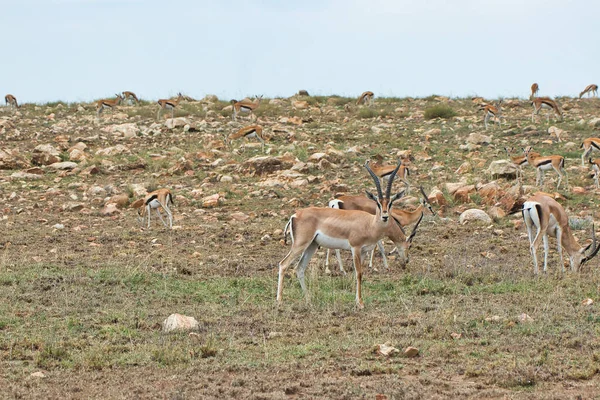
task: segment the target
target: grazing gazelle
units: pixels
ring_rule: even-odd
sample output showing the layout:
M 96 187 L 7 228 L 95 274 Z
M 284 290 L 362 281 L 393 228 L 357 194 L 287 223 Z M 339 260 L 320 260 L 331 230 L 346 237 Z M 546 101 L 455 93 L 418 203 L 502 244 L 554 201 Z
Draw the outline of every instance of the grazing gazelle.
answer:
M 567 187 L 568 185 L 568 176 L 564 168 L 564 157 L 559 155 L 543 156 L 536 156 L 534 152 L 531 151 L 533 147 L 529 146 L 526 149 L 522 149 L 529 165 L 533 166 L 537 170 L 536 179 L 536 185 L 543 186 L 544 171 L 554 169 L 559 177 L 557 185 L 557 190 L 558 190 L 563 177 L 565 175 Z
M 583 95 L 587 93 L 589 98 L 591 94 L 592 95 L 595 97 L 597 96 L 598 87 L 599 86 L 595 84 L 591 84 L 587 86 L 586 87 L 579 95 L 579 97 L 580 99 Z
M 593 150 L 600 150 L 600 138 L 596 138 L 592 137 L 593 138 L 587 138 L 583 141 L 581 146 L 579 147 L 584 150 L 584 151 L 581 157 L 583 167 L 585 164 L 584 160 L 587 156 L 591 154 Z
M 598 158 L 593 160 L 589 157 L 589 163 L 594 174 L 594 178 L 596 189 L 600 188 L 600 184 L 599 180 L 600 176 L 600 159 Z
M 174 116 L 174 110 L 182 99 L 183 99 L 183 95 L 179 92 L 177 98 L 175 99 L 160 99 L 156 102 L 158 103 L 159 107 L 157 114 L 157 120 L 160 119 L 161 114 L 164 109 L 171 110 L 171 118 L 175 117 Z
M 11 94 L 7 94 L 5 97 L 5 103 L 6 105 L 11 107 L 12 108 L 17 108 L 19 107 L 15 96 Z
M 380 182 L 366 162 L 365 167 L 371 176 L 377 189 L 377 197 L 367 191 L 367 196 L 376 202 L 377 209 L 375 215 L 361 211 L 312 207 L 299 210 L 291 217 L 288 223 L 292 242 L 292 248 L 279 264 L 279 270 L 277 294 L 277 303 L 282 304 L 283 281 L 286 269 L 298 260 L 299 262 L 296 273 L 303 291 L 307 295 L 304 276 L 306 267 L 319 246 L 327 248 L 351 250 L 356 277 L 356 305 L 360 308 L 364 307 L 361 289 L 362 280 L 364 251 L 370 247 L 376 245 L 386 234 L 390 224 L 397 224 L 391 218 L 390 212 L 395 201 L 401 197 L 402 193 L 391 196 L 392 185 L 395 172 L 391 175 L 384 197 Z M 400 162 L 395 170 L 400 169 Z
M 169 207 L 169 204 L 174 205 L 173 197 L 169 189 L 163 188 L 149 193 L 142 199 L 140 199 L 131 204 L 131 208 L 138 208 L 138 219 L 141 225 L 144 226 L 144 220 L 147 216 L 147 228 L 150 228 L 150 218 L 151 210 L 154 209 L 159 218 L 166 228 L 167 224 L 164 220 L 159 209 L 162 208 L 165 212 L 167 216 L 169 224 L 169 228 L 172 228 L 173 220 L 172 212 Z
M 426 208 L 434 215 L 436 215 L 422 187 L 419 188 L 423 197 L 420 201 L 420 205 L 413 211 L 392 209 L 390 212 L 399 229 L 390 224 L 390 227 L 394 228 L 387 237 L 394 242 L 400 256 L 400 264 L 404 268 L 410 259 L 408 253 L 418 226 L 424 214 Z M 376 214 L 376 203 L 364 196 L 359 196 L 343 195 L 329 202 L 329 207 L 345 210 L 358 210 L 368 212 L 371 214 Z M 377 248 L 379 249 L 385 269 L 389 269 L 382 241 L 378 241 Z M 410 236 L 405 240 L 405 234 L 402 228 L 417 222 Z M 339 249 L 336 249 L 336 257 L 341 271 L 345 273 Z M 330 251 L 328 248 L 326 256 L 326 273 L 330 273 L 329 268 L 329 257 Z M 375 249 L 373 249 L 370 256 L 369 268 L 373 267 L 373 258 Z
M 484 121 L 485 129 L 488 130 L 488 122 L 490 118 L 495 118 L 498 125 L 501 126 L 502 124 L 502 119 L 503 119 L 501 106 L 499 101 L 497 106 L 489 104 L 481 105 L 479 110 L 483 110 L 485 113 Z
M 517 168 L 516 177 L 517 180 L 522 181 L 523 173 L 522 167 L 528 164 L 526 155 L 516 156 L 511 156 L 511 153 L 514 152 L 514 148 L 510 148 L 504 147 L 505 151 L 506 151 L 507 155 L 511 161 Z M 532 151 L 531 154 L 532 157 L 538 157 L 542 154 Z
M 139 104 L 139 100 L 135 93 L 130 91 L 123 91 L 122 94 L 124 101 L 132 100 L 135 101 L 136 104 Z
M 550 110 L 554 111 L 554 113 L 558 116 L 562 122 L 563 118 L 563 114 L 557 102 L 547 97 L 540 97 L 532 99 L 532 103 L 533 109 L 532 118 L 532 122 L 534 122 L 534 116 L 538 114 L 543 107 L 549 110 L 547 114 L 547 120 L 549 123 Z
M 256 137 L 261 143 L 261 150 L 264 150 L 265 142 L 263 135 L 263 126 L 256 124 L 252 124 L 254 125 L 249 125 L 244 127 L 240 129 L 236 132 L 232 133 L 227 137 L 226 142 L 227 144 L 231 144 L 232 140 L 244 137 L 247 138 L 251 138 Z
M 531 86 L 531 91 L 530 100 L 533 100 L 537 95 L 539 91 L 539 86 L 537 83 L 533 83 Z
M 252 118 L 253 111 L 259 107 L 261 100 L 263 96 L 255 96 L 255 101 L 245 100 L 247 99 L 239 101 L 235 100 L 231 100 L 233 111 L 232 118 L 234 121 L 237 120 L 237 114 L 244 112 L 249 112 Z
M 111 109 L 116 106 L 120 104 L 123 99 L 122 95 L 116 94 L 116 98 L 114 99 L 108 99 L 98 100 L 97 103 L 97 117 L 99 118 L 101 113 L 102 113 L 105 108 L 109 108 Z
M 586 247 L 582 247 L 577 241 L 573 235 L 569 226 L 569 219 L 563 207 L 553 199 L 544 193 L 536 193 L 523 204 L 522 214 L 527 230 L 534 267 L 534 273 L 537 275 L 539 271 L 537 256 L 537 249 L 541 240 L 543 239 L 544 247 L 544 262 L 543 271 L 547 273 L 547 263 L 549 247 L 548 240 L 548 235 L 557 238 L 557 246 L 561 261 L 560 265 L 562 272 L 565 272 L 562 250 L 563 247 L 569 256 L 571 270 L 577 272 L 582 265 L 594 257 L 597 253 L 599 248 L 596 242 L 594 225 L 592 225 L 592 243 Z M 588 255 L 584 254 L 589 250 Z
M 368 106 L 373 105 L 374 99 L 374 93 L 371 91 L 364 91 L 358 99 L 356 104 L 358 105 L 363 104 L 370 105 Z

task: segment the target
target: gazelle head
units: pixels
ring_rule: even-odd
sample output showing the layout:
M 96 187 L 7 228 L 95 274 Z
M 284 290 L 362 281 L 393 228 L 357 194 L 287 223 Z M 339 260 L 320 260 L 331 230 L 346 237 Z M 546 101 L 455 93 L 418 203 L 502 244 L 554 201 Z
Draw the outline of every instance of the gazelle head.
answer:
M 415 225 L 411 233 L 403 242 L 395 243 L 398 254 L 398 260 L 402 269 L 408 264 L 409 260 L 409 251 L 412 244 L 414 238 L 417 232 L 418 227 L 423 218 L 424 214 L 422 213 Z M 394 222 L 399 224 L 398 220 Z
M 117 102 L 117 104 L 120 104 L 124 99 L 122 95 L 120 94 L 115 94 Z
M 529 154 L 531 154 L 533 149 L 532 146 L 527 146 L 526 148 L 522 148 L 524 155 L 527 159 L 529 156 Z
M 504 147 L 505 152 L 506 152 L 508 157 L 510 157 L 510 153 L 511 153 L 514 151 L 514 147 Z
M 420 199 L 420 204 L 424 206 L 423 207 L 428 209 L 431 213 L 431 214 L 435 216 L 436 214 L 428 200 L 428 198 L 422 186 L 420 186 L 420 191 L 423 197 L 424 198 Z
M 577 252 L 573 255 L 570 258 L 571 267 L 573 271 L 577 272 L 581 266 L 582 266 L 588 261 L 595 257 L 600 249 L 600 248 L 597 244 L 595 233 L 595 228 L 592 223 L 592 243 L 585 247 L 583 247 Z M 588 255 L 585 255 L 587 251 Z
M 259 96 L 256 96 L 255 94 L 255 101 L 258 105 L 259 104 L 263 97 L 263 95 Z
M 368 191 L 366 191 L 366 196 L 377 203 L 377 213 L 383 222 L 387 223 L 390 216 L 389 211 L 393 206 L 394 202 L 403 196 L 404 191 L 391 196 L 391 190 L 394 179 L 402 163 L 400 160 L 398 165 L 390 175 L 386 189 L 385 197 L 384 197 L 379 179 L 369 166 L 369 160 L 366 160 L 365 167 L 373 179 L 376 186 L 378 195 L 377 197 Z

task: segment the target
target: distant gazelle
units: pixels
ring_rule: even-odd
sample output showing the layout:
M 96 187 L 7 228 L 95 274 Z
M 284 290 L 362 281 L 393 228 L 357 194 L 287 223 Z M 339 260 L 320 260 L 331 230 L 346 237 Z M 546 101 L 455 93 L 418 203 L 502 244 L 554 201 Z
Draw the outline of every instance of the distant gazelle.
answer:
M 233 133 L 228 136 L 226 142 L 231 145 L 231 141 L 242 137 L 249 138 L 257 138 L 261 143 L 261 150 L 264 150 L 265 142 L 263 134 L 263 126 L 256 124 L 252 124 L 254 125 L 249 125 L 244 127 Z
M 139 100 L 135 93 L 130 91 L 125 91 L 121 93 L 124 99 L 124 101 L 132 100 L 135 101 L 136 104 L 139 104 Z
M 523 151 L 529 165 L 533 166 L 537 170 L 536 181 L 536 185 L 543 186 L 544 171 L 554 169 L 559 177 L 557 184 L 557 189 L 559 189 L 563 176 L 566 178 L 566 183 L 568 187 L 568 176 L 564 168 L 564 157 L 559 155 L 543 156 L 536 156 L 532 151 L 532 147 L 528 145 Z
M 123 97 L 119 94 L 115 94 L 116 98 L 114 99 L 108 99 L 98 100 L 96 104 L 97 112 L 97 116 L 98 118 L 105 108 L 109 108 L 111 109 L 116 106 L 120 104 L 123 99 Z
M 516 179 L 522 182 L 523 172 L 522 167 L 528 164 L 526 155 L 515 156 L 511 156 L 511 153 L 514 152 L 514 148 L 510 148 L 504 147 L 505 151 L 506 151 L 507 155 L 516 168 Z M 531 154 L 532 157 L 538 157 L 542 154 L 532 151 Z
M 233 111 L 232 118 L 234 121 L 237 120 L 237 115 L 243 112 L 248 112 L 252 117 L 253 111 L 259 107 L 261 100 L 263 96 L 255 96 L 255 101 L 245 100 L 247 99 L 239 101 L 235 100 L 230 100 L 233 107 Z
M 147 194 L 144 198 L 132 203 L 132 207 L 138 209 L 138 219 L 141 225 L 144 226 L 144 219 L 147 218 L 147 228 L 150 228 L 150 220 L 151 210 L 154 209 L 159 218 L 166 228 L 167 224 L 164 220 L 159 209 L 162 208 L 165 212 L 167 216 L 169 228 L 172 228 L 173 222 L 173 216 L 168 204 L 174 205 L 173 197 L 169 189 L 163 188 Z
M 374 164 L 371 167 L 372 170 L 377 176 L 385 181 L 387 181 L 397 166 L 392 165 L 388 165 Z M 410 183 L 408 179 L 410 175 L 410 171 L 408 167 L 402 164 L 397 172 L 395 176 L 403 181 L 407 187 L 407 195 L 410 191 Z
M 592 95 L 595 97 L 597 97 L 598 85 L 594 84 L 591 84 L 587 86 L 586 87 L 579 95 L 579 98 L 582 98 L 583 95 L 587 93 L 589 98 L 591 94 Z
M 171 110 L 171 118 L 175 117 L 174 116 L 174 110 L 182 99 L 183 99 L 183 95 L 179 92 L 177 98 L 175 99 L 160 99 L 156 102 L 159 106 L 159 108 L 157 114 L 157 120 L 160 119 L 160 115 L 161 115 L 163 110 L 168 109 L 166 110 Z
M 600 184 L 599 180 L 600 176 L 600 158 L 593 159 L 589 158 L 589 163 L 591 167 L 592 171 L 594 175 L 594 180 L 596 188 L 596 189 L 600 189 Z
M 540 192 L 528 199 L 523 205 L 522 214 L 527 230 L 530 246 L 530 251 L 533 258 L 534 272 L 537 276 L 539 270 L 537 256 L 537 249 L 542 239 L 544 244 L 544 261 L 543 272 L 547 273 L 547 262 L 549 249 L 548 236 L 556 237 L 557 241 L 557 246 L 560 257 L 561 272 L 565 272 L 562 250 L 564 248 L 569 256 L 571 270 L 577 272 L 581 266 L 595 256 L 599 249 L 596 241 L 594 225 L 592 225 L 592 243 L 583 248 L 574 237 L 569 226 L 569 219 L 563 207 L 553 199 L 544 193 Z
M 371 91 L 364 91 L 358 99 L 356 104 L 358 105 L 363 104 L 371 106 L 374 102 L 374 93 Z
M 11 94 L 7 94 L 5 97 L 5 103 L 6 105 L 11 107 L 12 108 L 19 108 L 17 100 L 15 96 Z
M 563 117 L 563 113 L 558 104 L 555 100 L 553 100 L 548 97 L 537 97 L 532 100 L 533 111 L 532 116 L 532 122 L 534 122 L 534 116 L 539 114 L 540 110 L 544 108 L 550 110 L 547 114 L 547 121 L 549 122 L 550 111 L 553 111 L 556 115 L 562 121 Z
M 537 83 L 533 83 L 531 87 L 531 91 L 530 100 L 533 100 L 537 95 L 539 91 L 539 86 Z
M 583 167 L 585 164 L 585 158 L 586 158 L 591 154 L 593 150 L 600 150 L 600 138 L 597 138 L 594 137 L 590 138 L 585 138 L 580 147 L 580 148 L 584 150 L 584 151 L 581 157 L 582 165 Z
M 490 118 L 495 118 L 498 125 L 501 126 L 502 124 L 502 119 L 505 119 L 502 115 L 501 102 L 496 106 L 489 104 L 481 105 L 479 109 L 485 111 L 484 124 L 486 131 L 488 128 L 488 122 Z

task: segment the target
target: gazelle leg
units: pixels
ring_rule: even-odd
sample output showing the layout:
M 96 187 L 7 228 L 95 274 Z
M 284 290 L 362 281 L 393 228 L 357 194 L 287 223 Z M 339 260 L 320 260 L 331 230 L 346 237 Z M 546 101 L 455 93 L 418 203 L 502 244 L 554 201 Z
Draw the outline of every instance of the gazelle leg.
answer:
M 173 221 L 173 216 L 171 211 L 167 205 L 165 204 L 163 207 L 167 215 L 169 223 L 169 228 L 172 229 Z M 168 203 L 168 200 L 167 201 Z
M 150 216 L 151 210 L 151 206 L 148 204 L 146 207 L 146 213 L 148 221 L 147 222 L 147 228 L 150 228 L 150 220 L 151 214 Z
M 484 124 L 486 131 L 488 128 L 488 123 L 489 115 L 487 112 L 484 119 Z
M 381 240 L 377 242 L 377 246 L 379 250 L 382 257 L 382 260 L 384 265 L 384 269 L 389 272 L 389 268 L 386 255 L 385 253 L 385 249 L 382 242 L 384 242 Z
M 327 249 L 326 253 L 325 268 L 325 273 L 327 274 L 331 274 L 331 269 L 330 271 L 329 267 L 330 249 Z
M 544 233 L 542 239 L 543 237 L 544 251 L 544 265 L 543 269 L 544 273 L 547 273 L 547 262 L 549 250 L 548 237 L 549 236 L 545 233 Z
M 306 249 L 303 253 L 296 271 L 298 280 L 299 280 L 302 290 L 306 297 L 308 297 L 308 293 L 307 288 L 305 282 L 305 271 L 308 264 L 310 260 L 318 248 L 319 247 L 316 242 L 312 242 Z
M 373 262 L 375 250 L 375 248 L 373 248 L 370 253 L 369 269 L 373 270 Z M 375 271 L 377 271 L 376 268 Z
M 364 304 L 362 298 L 362 293 L 361 289 L 362 283 L 362 276 L 363 270 L 362 261 L 363 263 L 361 248 L 352 248 L 352 252 L 355 272 L 356 278 L 356 306 L 360 309 L 364 308 Z
M 561 270 L 564 274 L 565 270 L 561 243 L 562 237 L 562 229 L 559 227 L 557 227 L 556 232 L 557 247 L 560 258 L 560 264 Z
M 582 165 L 583 166 L 585 166 L 585 162 L 584 160 L 592 150 L 591 146 L 590 149 L 585 150 L 581 157 Z
M 278 286 L 277 291 L 276 300 L 279 305 L 282 303 L 282 298 L 283 282 L 285 274 L 286 269 L 293 263 L 302 255 L 305 250 L 305 247 L 295 247 L 292 244 L 292 248 L 289 252 L 279 264 Z
M 340 269 L 341 272 L 345 275 L 346 275 L 346 272 L 343 266 L 343 264 L 341 256 L 341 251 L 338 249 L 336 249 L 336 256 Z

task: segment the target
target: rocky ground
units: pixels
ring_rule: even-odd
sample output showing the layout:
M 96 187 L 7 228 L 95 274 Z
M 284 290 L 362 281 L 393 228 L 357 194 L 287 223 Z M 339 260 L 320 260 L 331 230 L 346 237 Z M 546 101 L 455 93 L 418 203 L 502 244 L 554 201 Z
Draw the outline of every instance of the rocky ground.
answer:
M 537 189 L 533 168 L 525 166 L 523 184 L 518 184 L 504 148 L 531 146 L 543 155 L 563 154 L 570 183 L 557 190 L 555 173 L 547 172 L 543 190 L 558 199 L 567 211 L 579 242 L 589 241 L 593 221 L 600 219 L 593 180 L 587 165 L 581 167 L 581 140 L 598 135 L 600 100 L 560 98 L 565 121 L 537 117 L 532 123 L 530 102 L 506 98 L 503 103 L 504 124 L 484 128 L 478 100 L 439 97 L 395 99 L 377 98 L 373 107 L 356 106 L 353 99 L 331 96 L 264 100 L 252 119 L 246 115 L 232 122 L 230 105 L 209 95 L 204 100 L 183 102 L 173 117 L 157 121 L 155 104 L 121 106 L 96 118 L 94 105 L 57 103 L 0 109 L 0 253 L 0 383 L 12 397 L 77 398 L 101 397 L 212 398 L 429 398 L 593 398 L 600 388 L 600 331 L 598 258 L 587 264 L 583 272 L 560 274 L 555 251 L 551 251 L 549 275 L 535 278 L 518 206 Z M 379 257 L 365 278 L 365 310 L 354 310 L 352 276 L 323 274 L 324 250 L 314 256 L 309 273 L 310 301 L 305 301 L 293 276 L 285 280 L 285 304 L 279 311 L 274 305 L 278 263 L 286 253 L 282 230 L 293 210 L 310 205 L 323 206 L 337 194 L 360 194 L 373 186 L 362 166 L 367 159 L 390 164 L 400 159 L 410 167 L 413 190 L 400 202 L 403 209 L 416 207 L 421 184 L 438 215 L 426 215 L 415 238 L 408 267 L 402 271 L 391 258 L 392 271 L 383 271 Z M 141 229 L 130 203 L 161 186 L 171 189 L 175 196 L 173 230 L 167 230 L 154 218 L 150 229 Z M 161 334 L 161 322 L 172 312 L 195 316 L 200 326 L 194 333 Z M 237 139 L 228 147 L 224 138 L 249 123 L 261 123 L 268 139 L 263 153 L 258 141 Z M 439 108 L 454 112 L 446 118 L 425 118 Z M 409 345 L 419 349 L 418 357 L 408 358 L 402 353 Z M 399 350 L 384 354 L 385 343 Z

